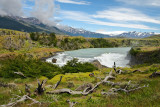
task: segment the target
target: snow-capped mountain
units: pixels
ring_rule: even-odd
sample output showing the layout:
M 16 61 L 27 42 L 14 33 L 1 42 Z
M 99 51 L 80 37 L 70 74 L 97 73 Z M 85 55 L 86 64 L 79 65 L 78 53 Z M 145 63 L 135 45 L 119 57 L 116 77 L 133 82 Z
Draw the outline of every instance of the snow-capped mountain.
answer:
M 69 26 L 57 25 L 56 27 L 60 29 L 62 31 L 68 35 L 75 36 L 91 37 L 98 38 L 109 38 L 110 36 L 106 34 L 103 34 L 89 31 L 86 30 L 81 28 L 74 28 Z
M 132 31 L 130 32 L 125 32 L 121 34 L 117 35 L 116 36 L 116 37 L 120 37 L 131 38 L 144 38 L 155 35 L 155 33 L 153 32 L 140 32 Z

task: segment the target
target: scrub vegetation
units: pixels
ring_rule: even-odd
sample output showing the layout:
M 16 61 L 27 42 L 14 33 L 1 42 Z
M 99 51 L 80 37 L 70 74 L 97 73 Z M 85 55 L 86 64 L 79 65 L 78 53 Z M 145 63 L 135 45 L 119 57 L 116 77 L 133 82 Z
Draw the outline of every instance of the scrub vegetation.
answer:
M 53 107 L 53 106 L 60 107 L 72 106 L 79 107 L 134 107 L 153 106 L 158 107 L 160 104 L 159 99 L 160 101 L 160 81 L 159 77 L 160 73 L 160 64 L 159 49 L 160 41 L 157 36 L 148 38 L 140 39 L 114 38 L 95 38 L 73 37 L 62 35 L 57 35 L 53 33 L 49 34 L 45 33 L 28 33 L 5 29 L 0 29 L 0 104 L 5 106 L 9 104 L 16 107 L 38 106 L 40 105 L 46 107 L 46 106 Z M 88 63 L 79 63 L 77 58 L 70 61 L 68 61 L 66 65 L 62 67 L 46 62 L 42 60 L 45 57 L 53 56 L 57 52 L 68 50 L 72 50 L 86 48 L 96 48 L 119 47 L 133 47 L 130 52 L 133 57 L 141 58 L 141 64 L 128 67 L 121 68 L 116 66 L 115 64 L 113 68 L 102 67 L 98 69 L 94 64 Z

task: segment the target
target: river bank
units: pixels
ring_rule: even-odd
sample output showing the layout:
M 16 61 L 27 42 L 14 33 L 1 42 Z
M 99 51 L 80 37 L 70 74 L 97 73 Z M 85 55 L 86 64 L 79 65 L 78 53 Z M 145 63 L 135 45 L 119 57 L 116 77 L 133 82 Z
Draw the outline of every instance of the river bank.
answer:
M 131 58 L 130 63 L 130 64 L 134 65 L 137 64 L 141 64 L 148 63 L 146 64 L 160 63 L 160 47 L 138 47 L 136 48 L 132 48 L 130 51 Z

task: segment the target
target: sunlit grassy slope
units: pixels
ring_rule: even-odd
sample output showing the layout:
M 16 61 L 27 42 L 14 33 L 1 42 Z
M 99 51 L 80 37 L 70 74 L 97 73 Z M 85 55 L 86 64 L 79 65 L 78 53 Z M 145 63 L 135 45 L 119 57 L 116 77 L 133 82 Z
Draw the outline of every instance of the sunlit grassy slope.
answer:
M 106 84 L 104 84 L 97 88 L 93 93 L 88 95 L 89 96 L 77 95 L 61 94 L 49 95 L 45 94 L 40 96 L 33 96 L 32 94 L 32 98 L 33 98 L 44 103 L 43 106 L 48 106 L 65 107 L 70 105 L 65 101 L 69 99 L 69 100 L 78 102 L 79 103 L 74 106 L 77 107 L 107 107 L 105 106 L 114 107 L 148 107 L 152 106 L 159 107 L 160 103 L 159 101 L 160 91 L 159 86 L 160 88 L 160 79 L 158 78 L 152 78 L 152 79 L 148 77 L 152 72 L 156 71 L 160 71 L 160 65 L 154 65 L 148 66 L 144 65 L 146 66 L 136 66 L 132 68 L 122 68 L 122 70 L 127 72 L 124 74 L 116 75 L 116 79 L 112 81 L 115 82 L 119 82 L 123 84 L 127 84 L 130 79 L 132 84 L 139 84 L 139 87 L 140 86 L 148 84 L 150 86 L 139 90 L 137 90 L 128 94 L 119 91 L 117 96 L 112 96 L 110 97 L 101 95 L 102 90 L 107 92 L 112 87 Z M 36 87 L 37 83 L 37 79 L 26 78 L 28 79 L 22 79 L 18 78 L 13 80 L 14 79 L 5 79 L 1 78 L 0 80 L 1 82 L 12 83 L 16 84 L 18 86 L 14 89 L 15 88 L 6 88 L 0 87 L 0 104 L 5 104 L 11 101 L 11 97 L 12 98 L 16 97 L 13 95 L 19 95 L 21 96 L 25 94 L 24 88 L 24 84 L 26 83 L 30 85 L 32 92 L 33 92 Z M 75 87 L 69 88 L 73 90 L 74 90 L 79 86 L 85 83 L 90 83 L 95 84 L 100 81 L 99 80 L 93 77 L 89 77 L 89 73 L 68 73 L 64 75 L 63 76 L 62 74 L 63 78 L 62 81 L 59 86 L 58 89 L 67 88 L 69 83 L 73 83 Z M 99 77 L 103 79 L 112 69 L 110 68 L 104 68 L 106 69 L 102 69 L 99 71 L 94 71 L 95 76 Z M 58 75 L 53 78 L 47 81 L 46 87 L 46 91 L 50 91 L 55 89 L 49 87 L 49 85 L 54 85 L 59 79 L 60 75 Z M 20 103 L 15 106 L 26 106 L 32 102 L 29 101 L 25 101 L 24 103 Z M 138 69 L 142 71 L 141 73 L 139 72 L 135 73 L 131 73 L 134 69 Z M 38 79 L 42 80 L 47 79 L 46 77 L 41 77 Z M 32 106 L 38 106 L 36 104 Z M 117 86 L 114 88 L 118 88 Z

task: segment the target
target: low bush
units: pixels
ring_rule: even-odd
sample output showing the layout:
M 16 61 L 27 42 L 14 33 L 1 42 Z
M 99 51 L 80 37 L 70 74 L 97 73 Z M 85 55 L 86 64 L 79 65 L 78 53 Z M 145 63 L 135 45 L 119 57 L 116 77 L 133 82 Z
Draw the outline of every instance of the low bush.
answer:
M 74 58 L 73 60 L 69 61 L 68 61 L 66 65 L 62 67 L 63 71 L 63 73 L 71 73 L 86 72 L 92 72 L 92 71 L 97 69 L 95 66 L 90 63 L 86 62 L 85 63 L 79 62 L 78 63 L 78 59 Z
M 13 73 L 16 72 L 22 72 L 25 76 L 30 77 L 36 78 L 37 77 L 44 76 L 50 79 L 51 78 L 58 74 L 62 72 L 62 69 L 56 65 L 50 64 L 52 63 L 43 62 L 37 59 L 28 59 L 23 56 L 17 56 L 17 57 L 13 59 L 9 59 L 2 62 L 1 61 L 2 66 L 0 72 L 0 76 L 2 76 L 6 78 L 9 78 L 14 77 L 12 78 L 20 77 L 16 74 Z

